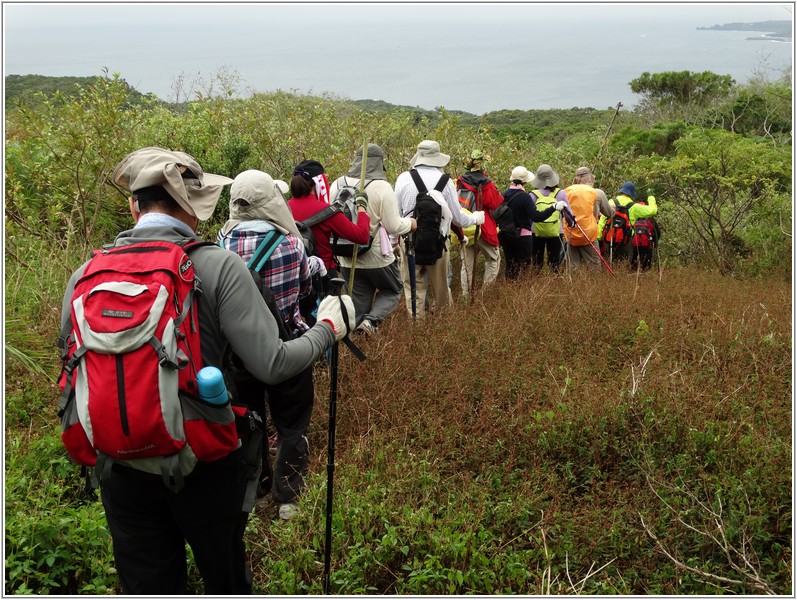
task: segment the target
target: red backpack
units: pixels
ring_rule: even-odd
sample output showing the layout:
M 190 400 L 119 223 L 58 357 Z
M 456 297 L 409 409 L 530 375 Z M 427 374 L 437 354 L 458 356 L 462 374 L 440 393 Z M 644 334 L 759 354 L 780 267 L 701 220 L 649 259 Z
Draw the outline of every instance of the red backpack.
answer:
M 75 463 L 93 467 L 106 476 L 114 460 L 124 460 L 127 465 L 163 476 L 165 484 L 176 492 L 182 487 L 182 479 L 200 461 L 218 460 L 237 448 L 240 442 L 236 429 L 236 413 L 243 417 L 245 410 L 230 404 L 212 405 L 199 398 L 196 378 L 202 364 L 196 302 L 202 288 L 187 252 L 204 242 L 193 242 L 184 247 L 162 240 L 96 250 L 76 284 L 70 303 L 72 329 L 61 333 L 63 367 L 59 382 L 62 393 L 59 403 L 63 442 Z
M 628 204 L 624 206 L 620 205 L 619 201 L 615 199 L 615 212 L 613 217 L 604 227 L 602 239 L 604 243 L 601 245 L 610 246 L 621 246 L 627 243 L 632 237 L 632 228 L 629 217 L 629 210 L 636 202 L 632 201 Z
M 632 247 L 645 249 L 653 247 L 658 238 L 658 229 L 653 218 L 639 218 L 634 223 L 633 228 Z

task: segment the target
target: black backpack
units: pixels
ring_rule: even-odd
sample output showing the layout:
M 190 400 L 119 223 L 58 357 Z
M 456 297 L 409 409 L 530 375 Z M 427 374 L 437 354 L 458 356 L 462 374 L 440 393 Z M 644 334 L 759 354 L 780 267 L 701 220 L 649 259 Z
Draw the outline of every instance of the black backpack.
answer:
M 306 252 L 307 256 L 316 255 L 316 244 L 314 235 L 311 228 L 315 225 L 324 221 L 340 211 L 337 207 L 330 205 L 304 220 L 295 222 L 301 236 Z
M 413 168 L 410 173 L 419 192 L 416 198 L 416 204 L 413 212 L 417 223 L 417 228 L 414 233 L 413 244 L 415 263 L 419 265 L 433 265 L 442 257 L 447 237 L 441 234 L 440 229 L 442 218 L 442 205 L 430 194 L 417 171 Z M 449 180 L 449 176 L 443 173 L 433 190 L 442 193 Z
M 514 211 L 510 205 L 516 194 L 513 194 L 509 196 L 505 196 L 504 200 L 498 207 L 491 211 L 491 215 L 496 223 L 500 233 L 504 236 L 511 238 L 516 238 L 520 236 L 520 229 L 516 224 Z

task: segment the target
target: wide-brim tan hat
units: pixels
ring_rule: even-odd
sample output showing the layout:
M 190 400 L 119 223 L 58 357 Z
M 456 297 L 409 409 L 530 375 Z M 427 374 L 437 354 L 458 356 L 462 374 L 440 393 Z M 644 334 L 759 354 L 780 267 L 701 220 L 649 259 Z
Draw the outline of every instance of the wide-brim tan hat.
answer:
M 438 142 L 431 140 L 424 140 L 418 145 L 417 150 L 410 162 L 410 166 L 413 168 L 420 165 L 435 167 L 445 167 L 450 161 L 450 156 L 439 151 L 441 150 Z
M 559 175 L 549 164 L 542 164 L 537 168 L 535 176 L 531 183 L 536 189 L 541 189 L 547 187 L 554 187 L 558 185 L 560 180 Z
M 128 154 L 113 171 L 112 179 L 116 184 L 132 192 L 152 186 L 161 185 L 186 212 L 202 221 L 211 217 L 224 186 L 231 184 L 233 180 L 228 177 L 204 172 L 198 162 L 188 153 L 156 147 L 147 147 Z
M 528 183 L 532 181 L 534 177 L 533 173 L 529 172 L 527 168 L 523 166 L 516 166 L 512 171 L 510 177 L 510 182 L 519 181 L 524 183 Z

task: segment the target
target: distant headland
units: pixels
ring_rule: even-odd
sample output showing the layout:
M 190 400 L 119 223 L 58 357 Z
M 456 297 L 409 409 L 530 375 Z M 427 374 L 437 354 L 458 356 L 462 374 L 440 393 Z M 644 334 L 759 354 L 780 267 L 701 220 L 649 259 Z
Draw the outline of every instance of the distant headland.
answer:
M 753 41 L 773 41 L 792 42 L 792 25 L 790 20 L 771 20 L 769 21 L 747 23 L 732 23 L 720 25 L 714 25 L 710 27 L 697 27 L 698 30 L 748 31 L 752 31 L 765 32 L 760 36 L 746 38 Z

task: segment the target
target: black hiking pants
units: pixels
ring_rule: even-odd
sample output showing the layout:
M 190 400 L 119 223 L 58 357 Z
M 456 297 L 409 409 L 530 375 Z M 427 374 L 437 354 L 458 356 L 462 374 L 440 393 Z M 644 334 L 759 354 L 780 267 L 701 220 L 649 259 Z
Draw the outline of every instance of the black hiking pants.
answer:
M 547 251 L 547 260 L 548 264 L 554 272 L 557 272 L 562 259 L 564 244 L 563 236 L 549 237 L 541 237 L 533 235 L 533 240 L 532 261 L 535 267 L 539 269 L 543 267 L 545 255 Z
M 630 263 L 630 268 L 635 271 L 639 269 L 643 271 L 651 269 L 653 252 L 652 248 L 634 247 L 633 246 Z
M 247 564 L 243 536 L 248 516 L 242 509 L 246 485 L 243 462 L 239 450 L 214 463 L 199 463 L 185 479 L 185 486 L 176 495 L 165 486 L 161 477 L 119 465 L 113 465 L 110 477 L 102 481 L 101 496 L 113 544 L 115 564 L 124 595 L 187 595 L 187 564 L 185 543 L 190 544 L 207 595 L 250 595 L 252 574 Z
M 533 239 L 531 235 L 523 236 L 508 236 L 499 232 L 498 237 L 504 251 L 505 263 L 505 278 L 512 280 L 517 279 L 520 275 L 528 269 L 531 264 L 531 260 L 533 247 Z
M 279 503 L 293 503 L 306 485 L 305 479 L 309 466 L 309 445 L 306 437 L 311 418 L 314 398 L 313 369 L 312 365 L 299 374 L 279 384 L 269 385 L 258 380 L 243 370 L 231 372 L 238 400 L 265 418 L 267 401 L 269 414 L 277 432 L 277 451 L 273 466 L 270 459 L 268 440 L 264 440 L 262 469 L 260 481 Z

